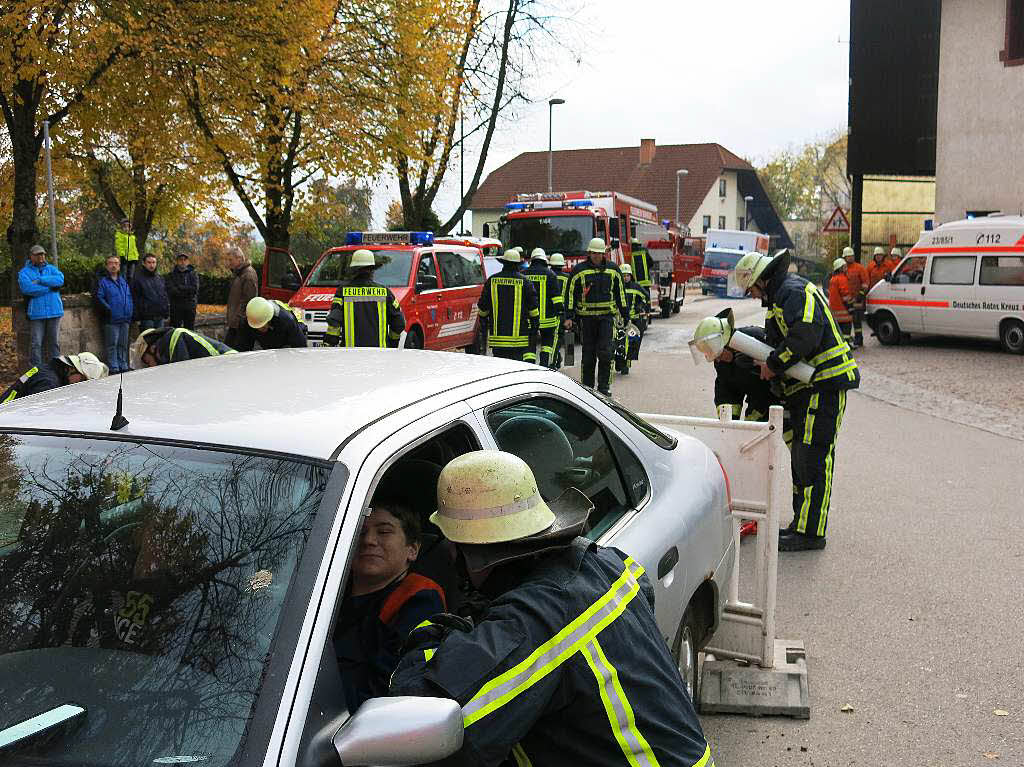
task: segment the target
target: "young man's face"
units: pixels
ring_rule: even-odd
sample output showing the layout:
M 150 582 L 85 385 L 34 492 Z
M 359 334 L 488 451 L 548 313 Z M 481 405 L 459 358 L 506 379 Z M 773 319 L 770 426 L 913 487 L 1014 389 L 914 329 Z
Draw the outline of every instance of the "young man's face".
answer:
M 106 270 L 111 277 L 115 277 L 119 274 L 120 266 L 120 260 L 117 258 L 108 258 L 106 262 Z
M 623 273 L 623 278 L 624 282 L 628 283 L 632 281 L 634 276 L 630 273 Z
M 419 554 L 419 544 L 408 542 L 399 520 L 386 508 L 374 508 L 363 526 L 355 562 L 353 567 L 354 589 L 362 594 L 384 587 L 405 571 Z
M 150 272 L 155 272 L 157 264 L 156 258 L 153 256 L 148 256 L 144 259 L 143 263 L 146 269 Z

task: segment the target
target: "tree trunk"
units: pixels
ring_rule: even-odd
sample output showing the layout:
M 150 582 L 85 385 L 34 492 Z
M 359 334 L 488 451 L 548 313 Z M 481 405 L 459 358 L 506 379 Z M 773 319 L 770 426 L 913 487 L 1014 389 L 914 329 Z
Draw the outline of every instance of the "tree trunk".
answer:
M 11 110 L 15 123 L 9 126 L 14 166 L 14 189 L 12 222 L 10 232 L 11 260 L 10 288 L 11 296 L 12 328 L 20 371 L 28 368 L 28 325 L 25 303 L 18 286 L 18 273 L 28 259 L 29 250 L 37 241 L 37 168 L 41 144 L 37 139 L 35 132 L 34 110 L 27 105 L 16 102 Z

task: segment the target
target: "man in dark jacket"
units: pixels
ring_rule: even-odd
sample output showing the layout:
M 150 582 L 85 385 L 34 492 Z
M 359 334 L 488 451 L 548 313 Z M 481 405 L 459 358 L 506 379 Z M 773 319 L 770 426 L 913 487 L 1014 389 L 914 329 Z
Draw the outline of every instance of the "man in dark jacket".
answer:
M 184 328 L 162 328 L 143 331 L 133 344 L 132 353 L 136 367 L 148 367 L 228 354 L 236 354 L 235 350 L 216 340 Z
M 101 378 L 108 376 L 108 367 L 90 352 L 83 352 L 76 355 L 65 355 L 53 358 L 50 362 L 32 368 L 20 377 L 18 381 L 0 396 L 0 404 L 4 404 L 13 400 L 86 380 Z
M 391 348 L 397 347 L 400 337 L 406 326 L 405 316 L 390 289 L 373 281 L 373 274 L 376 264 L 373 252 L 367 249 L 359 249 L 352 254 L 349 266 L 355 271 L 354 278 L 338 287 L 327 320 L 328 327 L 323 342 L 328 346 Z
M 169 300 L 163 276 L 157 273 L 157 261 L 155 255 L 147 254 L 143 261 L 143 268 L 137 271 L 132 282 L 132 295 L 135 319 L 139 321 L 140 330 L 162 328 L 169 313 Z
M 120 260 L 115 254 L 106 258 L 106 275 L 99 279 L 96 290 L 95 298 L 103 316 L 104 337 L 107 351 L 108 362 L 111 375 L 130 371 L 129 338 L 129 329 L 134 310 L 131 290 L 126 280 L 120 273 Z
M 524 356 L 524 361 L 537 363 L 548 368 L 553 367 L 555 350 L 557 343 L 557 335 L 563 312 L 563 305 L 560 280 L 556 274 L 548 265 L 548 258 L 545 251 L 539 247 L 532 250 L 530 266 L 521 274 L 532 282 L 537 292 L 539 313 L 540 359 L 532 348 Z
M 531 346 L 535 346 L 538 335 L 539 312 L 536 293 L 532 283 L 524 276 L 520 268 L 520 255 L 517 249 L 508 249 L 499 257 L 502 262 L 502 270 L 494 274 L 485 281 L 478 304 L 480 327 L 488 339 L 493 356 L 522 361 Z
M 253 351 L 258 343 L 260 349 L 306 348 L 307 344 L 305 325 L 299 321 L 290 307 L 282 302 L 256 297 L 249 301 L 245 309 L 246 319 L 235 338 L 234 348 L 238 351 Z
M 165 278 L 165 283 L 170 305 L 170 326 L 175 327 L 183 327 L 190 330 L 194 330 L 199 288 L 199 280 L 194 268 L 189 262 L 189 256 L 185 253 L 178 253 L 176 257 L 176 264 L 174 268 Z
M 654 616 L 654 590 L 641 565 L 616 549 L 603 548 L 581 536 L 593 504 L 580 492 L 571 488 L 549 505 L 541 499 L 533 473 L 524 461 L 509 453 L 484 449 L 451 460 L 438 479 L 438 511 L 430 518 L 455 545 L 469 580 L 478 591 L 471 621 L 443 613 L 416 627 L 406 639 L 405 652 L 391 682 L 390 694 L 446 697 L 462 706 L 464 729 L 463 748 L 441 764 L 489 767 L 512 761 L 519 765 L 547 765 L 712 767 L 713 758 L 690 699 Z

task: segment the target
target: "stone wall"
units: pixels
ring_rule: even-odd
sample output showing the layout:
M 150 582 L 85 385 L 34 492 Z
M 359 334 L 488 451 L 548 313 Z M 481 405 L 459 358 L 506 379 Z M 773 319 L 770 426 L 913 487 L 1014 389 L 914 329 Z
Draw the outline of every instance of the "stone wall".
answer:
M 62 295 L 65 313 L 60 326 L 60 343 L 62 353 L 68 354 L 83 351 L 91 351 L 104 361 L 108 363 L 101 322 L 94 308 L 91 293 Z M 226 334 L 226 318 L 224 314 L 200 314 L 196 320 L 196 332 L 222 341 Z M 18 339 L 19 350 L 27 351 L 29 344 L 27 330 Z M 12 311 L 24 311 L 24 303 L 17 302 Z M 133 338 L 138 334 L 138 325 L 133 323 L 131 333 Z

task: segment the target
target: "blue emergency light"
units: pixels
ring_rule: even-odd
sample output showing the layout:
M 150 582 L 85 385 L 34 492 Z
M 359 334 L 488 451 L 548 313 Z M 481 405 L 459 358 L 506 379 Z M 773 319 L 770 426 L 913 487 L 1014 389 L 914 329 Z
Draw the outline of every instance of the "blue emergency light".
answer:
M 433 245 L 434 237 L 433 232 L 348 232 L 346 236 L 346 245 L 406 245 L 429 246 Z
M 570 207 L 590 207 L 594 204 L 592 200 L 572 200 L 565 203 Z
M 528 207 L 526 203 L 509 203 L 505 205 L 506 210 L 515 211 L 524 210 Z

